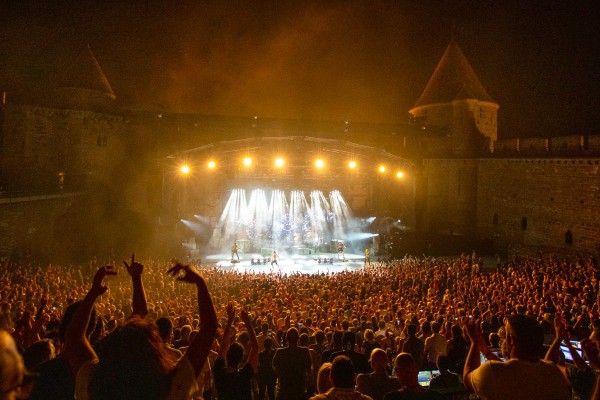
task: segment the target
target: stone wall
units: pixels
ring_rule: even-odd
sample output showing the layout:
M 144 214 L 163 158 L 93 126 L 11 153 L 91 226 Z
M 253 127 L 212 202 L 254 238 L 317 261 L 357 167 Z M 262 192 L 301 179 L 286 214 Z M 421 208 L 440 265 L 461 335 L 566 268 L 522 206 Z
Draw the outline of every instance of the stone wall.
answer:
M 122 126 L 121 117 L 89 111 L 58 109 L 46 107 L 15 105 L 8 105 L 4 108 L 3 135 L 1 146 L 2 156 L 2 175 L 4 186 L 19 190 L 33 190 L 45 192 L 57 191 L 60 184 L 58 175 L 62 173 L 62 186 L 80 185 L 93 177 L 105 171 L 116 153 L 120 153 L 119 134 Z
M 518 159 L 480 159 L 478 167 L 477 229 L 480 236 L 494 239 L 499 250 L 506 250 L 514 247 L 560 249 L 567 249 L 573 252 L 592 253 L 600 250 L 600 158 L 520 158 Z
M 55 222 L 58 216 L 65 212 L 79 196 L 79 193 L 65 193 L 66 194 L 7 198 L 0 198 L 0 238 L 0 257 L 12 257 L 23 260 L 49 260 L 54 253 L 55 245 Z

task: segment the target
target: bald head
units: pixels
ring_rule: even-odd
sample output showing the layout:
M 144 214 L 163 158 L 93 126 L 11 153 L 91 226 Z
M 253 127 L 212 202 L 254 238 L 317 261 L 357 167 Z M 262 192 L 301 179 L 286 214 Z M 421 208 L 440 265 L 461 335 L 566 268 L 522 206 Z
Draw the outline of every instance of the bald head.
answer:
M 411 386 L 418 385 L 418 373 L 419 369 L 413 357 L 408 353 L 399 353 L 394 362 L 394 366 L 396 374 L 399 380 L 403 385 L 407 386 Z
M 371 351 L 370 361 L 373 371 L 385 371 L 386 367 L 388 363 L 388 357 L 385 351 L 380 348 L 376 348 Z

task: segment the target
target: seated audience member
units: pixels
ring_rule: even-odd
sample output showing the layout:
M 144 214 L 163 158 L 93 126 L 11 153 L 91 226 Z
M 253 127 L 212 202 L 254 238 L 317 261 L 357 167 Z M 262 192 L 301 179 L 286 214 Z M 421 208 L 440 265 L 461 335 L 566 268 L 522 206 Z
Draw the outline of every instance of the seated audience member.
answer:
M 387 367 L 389 360 L 385 351 L 379 348 L 375 348 L 371 353 L 370 362 L 373 372 L 369 373 L 359 374 L 356 380 L 356 389 L 361 393 L 371 397 L 374 400 L 382 400 L 385 394 L 400 388 L 400 383 L 396 377 L 391 377 L 387 375 Z
M 347 357 L 342 355 L 335 358 L 332 363 L 329 378 L 331 382 L 332 386 L 327 392 L 315 395 L 310 400 L 341 400 L 345 399 L 360 400 L 371 400 L 371 398 L 358 392 L 355 388 L 354 369 L 352 365 L 352 361 Z
M 419 368 L 410 354 L 406 353 L 400 353 L 396 358 L 394 362 L 394 369 L 401 386 L 400 390 L 390 392 L 384 396 L 384 400 L 399 400 L 403 399 L 412 400 L 445 400 L 445 397 L 441 394 L 430 390 L 420 385 L 418 380 Z
M 551 363 L 540 360 L 544 338 L 542 327 L 535 319 L 521 315 L 514 315 L 509 317 L 505 326 L 506 335 L 505 344 L 507 348 L 509 360 L 505 362 L 490 360 L 480 366 L 480 351 L 485 353 L 489 351 L 481 335 L 481 330 L 477 323 L 467 323 L 467 332 L 471 341 L 469 352 L 464 368 L 463 379 L 466 388 L 484 400 L 507 399 L 571 399 L 571 392 L 565 380 L 557 367 Z

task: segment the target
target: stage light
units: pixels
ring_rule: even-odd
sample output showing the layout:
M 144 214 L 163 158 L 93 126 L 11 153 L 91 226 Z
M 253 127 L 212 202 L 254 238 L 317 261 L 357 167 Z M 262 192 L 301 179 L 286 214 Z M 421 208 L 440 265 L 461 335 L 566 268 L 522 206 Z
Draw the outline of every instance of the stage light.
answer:
M 348 167 L 351 169 L 356 169 L 357 165 L 357 163 L 353 160 L 349 162 Z
M 324 161 L 321 159 L 317 159 L 315 162 L 315 164 L 316 168 L 320 169 L 324 167 Z
M 285 163 L 283 159 L 284 158 L 277 158 L 275 161 L 275 166 L 279 168 L 281 168 L 283 167 Z
M 243 160 L 243 162 L 244 166 L 249 167 L 252 165 L 252 158 L 248 157 L 245 157 Z
M 404 176 L 404 172 L 400 171 L 398 171 L 396 175 L 396 176 L 398 179 L 402 179 Z
M 180 167 L 180 172 L 185 175 L 189 174 L 190 172 L 190 167 L 186 164 L 185 164 Z
M 386 170 L 385 166 L 381 165 L 380 165 L 378 169 L 378 170 L 380 173 L 384 173 Z
M 214 169 L 216 166 L 216 162 L 211 160 L 211 161 L 208 162 L 208 168 L 210 169 Z

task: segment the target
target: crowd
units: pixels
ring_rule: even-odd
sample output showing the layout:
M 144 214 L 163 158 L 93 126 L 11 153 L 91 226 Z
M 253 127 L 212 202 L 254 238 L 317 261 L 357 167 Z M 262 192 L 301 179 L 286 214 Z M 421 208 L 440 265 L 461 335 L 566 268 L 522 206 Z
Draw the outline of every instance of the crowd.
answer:
M 555 399 L 600 398 L 600 391 L 594 392 L 600 340 L 599 271 L 594 258 L 526 258 L 483 270 L 472 256 L 449 258 L 409 257 L 384 263 L 372 263 L 361 270 L 314 274 L 259 274 L 228 271 L 212 266 L 188 266 L 160 260 L 135 261 L 134 256 L 125 262 L 74 266 L 44 265 L 17 265 L 7 260 L 0 262 L 0 399 L 259 399 L 279 400 L 296 399 L 455 399 L 478 395 L 482 399 L 523 398 Z M 419 371 L 439 371 L 426 388 L 419 383 Z M 569 347 L 573 364 L 566 364 L 559 345 Z M 580 340 L 584 358 L 571 345 L 571 340 Z

